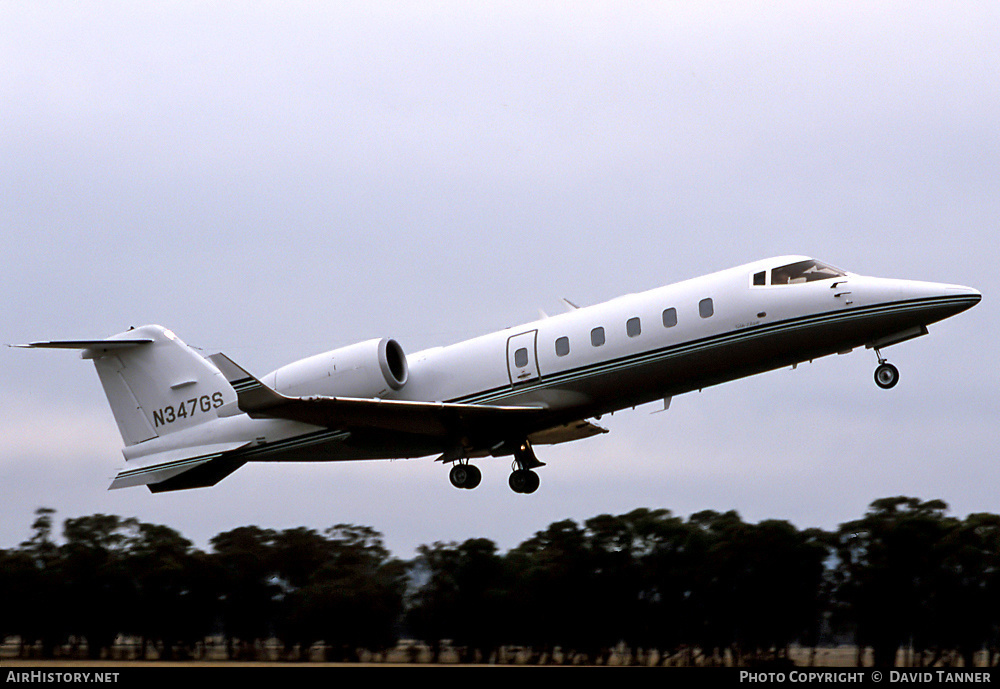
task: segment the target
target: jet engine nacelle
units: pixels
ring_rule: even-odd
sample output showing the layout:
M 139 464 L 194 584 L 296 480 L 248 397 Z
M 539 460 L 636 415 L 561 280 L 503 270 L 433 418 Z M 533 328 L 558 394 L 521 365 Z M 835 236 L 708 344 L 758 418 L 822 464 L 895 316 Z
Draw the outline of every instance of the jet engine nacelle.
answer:
M 400 345 L 393 339 L 383 338 L 370 340 L 303 359 L 280 368 L 261 379 L 263 383 L 286 395 L 296 397 L 319 395 L 326 396 L 369 398 L 381 397 L 391 391 L 399 390 L 406 384 L 408 377 L 408 368 L 405 355 Z

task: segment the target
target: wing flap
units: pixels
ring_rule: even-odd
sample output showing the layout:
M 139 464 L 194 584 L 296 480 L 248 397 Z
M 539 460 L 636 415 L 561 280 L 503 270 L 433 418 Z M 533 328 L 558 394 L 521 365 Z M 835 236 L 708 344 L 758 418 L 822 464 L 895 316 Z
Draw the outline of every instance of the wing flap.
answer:
M 544 444 L 555 444 L 577 440 L 607 433 L 609 430 L 592 421 L 584 419 L 543 430 L 529 435 L 528 440 L 533 444 L 539 445 Z

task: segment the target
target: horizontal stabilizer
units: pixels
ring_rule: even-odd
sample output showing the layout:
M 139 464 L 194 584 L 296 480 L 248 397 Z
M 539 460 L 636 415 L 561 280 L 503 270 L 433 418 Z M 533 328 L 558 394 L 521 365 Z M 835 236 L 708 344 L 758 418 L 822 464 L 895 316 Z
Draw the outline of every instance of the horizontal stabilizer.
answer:
M 153 339 L 143 338 L 141 339 L 118 339 L 84 340 L 46 341 L 12 345 L 13 347 L 26 348 L 71 349 L 88 350 L 84 352 L 84 358 L 95 358 L 105 353 L 130 349 L 135 347 L 152 343 Z M 88 352 L 92 356 L 87 356 Z
M 231 442 L 182 448 L 158 453 L 128 462 L 127 466 L 115 478 L 108 489 L 115 489 L 148 484 L 153 492 L 213 485 L 240 467 L 246 460 L 231 460 L 226 454 L 245 446 L 249 442 Z
M 474 435 L 504 427 L 512 435 L 516 435 L 518 426 L 528 428 L 547 410 L 543 407 L 529 406 L 498 406 L 369 398 L 327 397 L 288 397 L 268 387 L 221 353 L 208 357 L 220 370 L 237 393 L 239 408 L 254 418 L 280 418 L 334 429 L 376 429 L 398 431 L 439 438 Z

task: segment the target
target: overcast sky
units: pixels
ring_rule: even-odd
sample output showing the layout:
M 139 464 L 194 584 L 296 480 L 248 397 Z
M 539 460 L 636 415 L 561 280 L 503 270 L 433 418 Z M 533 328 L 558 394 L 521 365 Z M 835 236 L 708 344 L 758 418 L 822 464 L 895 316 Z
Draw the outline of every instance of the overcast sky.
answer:
M 555 521 L 654 506 L 685 516 L 704 509 L 736 510 L 748 521 L 774 518 L 827 529 L 860 516 L 873 499 L 895 495 L 944 499 L 956 516 L 1000 510 L 997 341 L 1000 207 L 1000 6 L 995 2 L 281 2 L 71 2 L 6 0 L 0 4 L 0 232 L 3 254 L 0 342 L 106 337 L 135 324 L 161 323 L 207 354 L 221 350 L 258 376 L 295 359 L 373 337 L 395 337 L 409 353 L 496 330 L 560 310 L 560 296 L 583 306 L 772 255 L 804 253 L 857 273 L 965 284 L 983 291 L 982 304 L 885 353 L 900 368 L 902 382 L 889 392 L 874 386 L 875 354 L 859 351 L 681 396 L 661 415 L 652 404 L 603 418 L 610 435 L 539 450 L 541 489 L 529 497 L 508 489 L 509 458 L 483 460 L 484 482 L 474 492 L 452 489 L 444 467 L 429 460 L 246 466 L 213 488 L 152 496 L 145 488 L 105 490 L 122 463 L 120 438 L 92 365 L 71 352 L 0 349 L 0 548 L 26 540 L 36 507 L 55 507 L 57 520 L 104 512 L 169 525 L 204 548 L 211 535 L 248 523 L 273 528 L 361 523 L 382 531 L 395 555 L 409 558 L 418 544 L 487 536 L 507 550 Z

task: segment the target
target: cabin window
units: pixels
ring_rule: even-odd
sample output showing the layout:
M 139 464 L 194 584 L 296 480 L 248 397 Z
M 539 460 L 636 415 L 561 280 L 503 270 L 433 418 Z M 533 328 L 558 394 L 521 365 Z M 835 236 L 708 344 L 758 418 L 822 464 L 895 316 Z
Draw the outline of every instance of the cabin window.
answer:
M 766 271 L 761 271 L 753 275 L 753 286 L 762 286 L 766 284 Z
M 669 308 L 664 310 L 662 314 L 663 325 L 668 328 L 673 327 L 677 325 L 677 313 L 676 308 Z
M 599 347 L 605 344 L 605 332 L 603 327 L 596 327 L 591 332 L 591 342 L 594 347 Z
M 527 348 L 520 348 L 515 351 L 514 358 L 514 362 L 516 367 L 521 368 L 526 367 L 529 361 L 528 352 Z
M 629 337 L 638 337 L 641 333 L 641 327 L 640 318 L 635 317 L 628 320 L 626 324 L 626 332 Z
M 555 340 L 555 352 L 557 356 L 565 356 L 569 354 L 570 348 L 569 341 L 568 337 L 561 337 Z
M 707 298 L 699 301 L 699 313 L 702 318 L 711 318 L 714 314 L 714 306 L 712 298 Z

